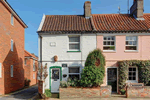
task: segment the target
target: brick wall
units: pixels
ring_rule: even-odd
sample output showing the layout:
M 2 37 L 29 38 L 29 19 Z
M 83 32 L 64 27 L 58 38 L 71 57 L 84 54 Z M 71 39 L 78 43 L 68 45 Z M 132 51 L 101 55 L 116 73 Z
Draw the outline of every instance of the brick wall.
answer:
M 0 78 L 0 94 L 11 93 L 9 92 L 15 91 L 19 89 L 24 87 L 24 28 L 18 21 L 14 16 L 14 25 L 11 25 L 10 21 L 11 17 L 11 14 L 7 8 L 0 2 L 0 53 L 1 51 L 0 58 L 0 63 L 2 63 L 2 78 Z M 14 77 L 10 77 L 10 66 L 13 65 L 14 69 L 13 74 Z M 11 39 L 13 39 L 14 43 L 13 48 L 14 48 L 12 53 L 11 49 Z
M 27 59 L 27 62 L 25 66 L 25 78 L 32 80 L 31 81 L 29 85 L 31 86 L 37 84 L 38 83 L 37 78 L 37 74 L 38 62 L 39 61 L 35 60 L 35 65 L 36 69 L 37 70 L 33 71 L 33 58 L 29 57 L 24 59 Z M 35 76 L 35 78 L 33 78 L 33 73 Z
M 128 98 L 144 98 L 149 97 L 150 99 L 150 86 L 145 86 L 137 87 L 129 86 L 127 87 L 126 96 Z
M 106 98 L 111 97 L 111 86 L 101 86 L 101 88 L 93 89 L 95 88 L 82 88 L 84 89 L 80 88 L 59 88 L 59 95 L 60 99 L 65 99 L 70 98 L 68 99 L 75 98 Z

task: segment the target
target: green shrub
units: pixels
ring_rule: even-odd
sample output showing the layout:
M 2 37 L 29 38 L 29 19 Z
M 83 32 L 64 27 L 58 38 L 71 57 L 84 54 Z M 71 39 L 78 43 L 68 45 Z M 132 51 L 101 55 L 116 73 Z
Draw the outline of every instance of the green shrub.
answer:
M 82 87 L 87 87 L 100 86 L 103 82 L 103 80 L 105 72 L 105 67 L 104 69 L 105 63 L 105 58 L 103 54 L 102 54 L 100 49 L 95 49 L 94 51 L 90 52 L 86 60 L 84 69 L 82 70 L 80 84 Z
M 126 90 L 125 89 L 121 89 L 120 91 L 123 96 L 126 92 Z
M 44 95 L 47 97 L 51 97 L 51 94 L 50 89 L 45 89 L 45 91 Z
M 70 79 L 72 78 L 68 78 L 67 82 L 68 86 L 76 87 L 79 86 L 79 80 L 76 78 Z
M 65 88 L 68 87 L 68 83 L 65 81 L 60 81 L 60 86 L 61 88 Z

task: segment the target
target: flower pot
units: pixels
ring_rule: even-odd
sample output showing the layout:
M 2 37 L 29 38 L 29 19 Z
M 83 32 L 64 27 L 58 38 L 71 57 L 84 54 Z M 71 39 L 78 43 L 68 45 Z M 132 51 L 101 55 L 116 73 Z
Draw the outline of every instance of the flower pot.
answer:
M 58 61 L 58 56 L 56 55 L 55 54 L 54 59 L 55 62 Z

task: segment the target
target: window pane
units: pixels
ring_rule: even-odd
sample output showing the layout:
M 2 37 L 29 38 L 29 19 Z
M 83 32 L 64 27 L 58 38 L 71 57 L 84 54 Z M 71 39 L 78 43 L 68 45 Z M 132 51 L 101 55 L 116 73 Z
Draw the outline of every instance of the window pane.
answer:
M 114 37 L 111 37 L 113 41 L 114 39 L 115 41 Z
M 136 71 L 136 68 L 133 68 L 133 71 Z
M 129 71 L 132 71 L 132 68 L 129 68 Z
M 137 75 L 136 74 L 136 72 L 133 72 L 133 76 Z
M 129 76 L 129 80 L 132 80 L 131 76 L 130 78 Z
M 111 45 L 114 45 L 114 42 L 111 42 Z
M 137 50 L 137 47 L 135 46 L 126 46 L 126 50 Z
M 130 39 L 127 35 L 126 38 L 126 40 L 129 40 Z
M 132 41 L 127 42 L 130 44 L 128 45 L 133 45 L 132 42 Z
M 133 41 L 133 45 L 136 45 L 137 44 L 136 41 Z
M 136 80 L 136 77 L 133 77 L 133 80 Z
M 110 45 L 110 42 L 107 42 L 107 45 Z
M 137 39 L 137 37 L 132 37 L 132 40 L 136 41 Z
M 130 73 L 129 71 L 129 75 L 132 75 L 131 71 Z
M 69 78 L 73 79 L 76 78 L 79 80 L 79 75 L 69 75 Z
M 108 47 L 103 47 L 103 50 L 115 50 L 115 46 L 110 46 Z
M 105 41 L 103 45 L 106 45 L 106 43 Z
M 69 68 L 69 73 L 79 73 L 79 67 L 74 68 L 72 67 Z
M 52 69 L 52 79 L 59 79 L 59 69 Z
M 69 42 L 80 42 L 80 41 L 79 37 L 69 37 Z
M 130 42 L 126 41 L 126 45 L 129 45 L 129 43 Z
M 105 38 L 104 36 L 104 40 L 107 40 L 106 36 Z
M 69 44 L 69 49 L 80 49 L 79 46 L 79 44 Z
M 112 39 L 110 38 L 112 37 L 108 37 L 108 40 Z

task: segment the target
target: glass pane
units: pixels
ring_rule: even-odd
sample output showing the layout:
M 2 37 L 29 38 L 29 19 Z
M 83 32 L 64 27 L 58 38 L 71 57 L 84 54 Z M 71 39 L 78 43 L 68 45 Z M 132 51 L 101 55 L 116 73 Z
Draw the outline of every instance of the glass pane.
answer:
M 129 80 L 132 80 L 131 76 L 130 78 L 129 76 Z
M 133 71 L 136 71 L 136 68 L 133 68 Z
M 112 40 L 116 40 L 114 38 L 116 37 L 112 37 Z
M 69 49 L 80 49 L 79 46 L 79 44 L 69 44 Z
M 132 71 L 132 68 L 129 68 L 129 71 Z
M 133 76 L 133 80 L 136 80 L 135 76 L 134 78 Z
M 103 45 L 106 45 L 106 43 L 105 41 Z
M 133 41 L 133 45 L 136 45 L 137 44 L 136 41 Z
M 126 45 L 129 45 L 129 43 L 130 42 L 126 41 Z
M 129 75 L 132 75 L 131 71 L 130 73 L 129 71 Z
M 136 76 L 136 72 L 133 72 L 133 76 Z
M 111 42 L 111 45 L 114 45 L 114 42 Z
M 105 38 L 104 36 L 104 40 L 107 40 L 106 36 Z
M 80 42 L 80 41 L 79 37 L 69 37 L 69 42 Z
M 109 46 L 107 47 L 103 47 L 103 50 L 115 50 L 115 46 Z
M 110 45 L 110 42 L 107 42 L 107 45 Z
M 136 41 L 137 39 L 137 37 L 132 37 L 132 40 Z
M 112 37 L 108 37 L 108 40 L 112 39 L 110 38 Z
M 79 73 L 79 67 L 73 68 L 70 67 L 69 69 L 69 73 Z
M 126 36 L 126 40 L 129 40 L 129 38 L 130 37 Z
M 133 42 L 131 41 L 127 42 L 130 44 L 128 45 L 133 45 Z
M 126 46 L 126 50 L 137 50 L 137 47 L 135 46 Z
M 73 79 L 76 78 L 79 80 L 79 75 L 69 75 L 69 78 Z
M 52 69 L 52 79 L 59 79 L 59 69 Z

